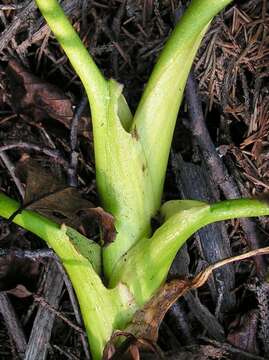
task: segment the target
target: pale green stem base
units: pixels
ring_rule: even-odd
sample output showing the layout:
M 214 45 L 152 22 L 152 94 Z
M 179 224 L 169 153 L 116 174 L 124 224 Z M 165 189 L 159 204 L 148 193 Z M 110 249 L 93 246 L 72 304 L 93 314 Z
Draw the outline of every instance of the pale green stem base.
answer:
M 265 202 L 253 199 L 238 199 L 224 201 L 210 205 L 204 202 L 188 200 L 181 200 L 169 201 L 162 206 L 161 211 L 165 219 L 164 225 L 158 228 L 151 238 L 143 238 L 124 255 L 113 272 L 110 283 L 110 287 L 114 287 L 120 281 L 126 284 L 130 290 L 135 296 L 137 303 L 141 306 L 147 302 L 166 279 L 168 271 L 177 252 L 184 243 L 198 230 L 205 225 L 219 221 L 235 218 L 252 217 L 269 215 L 269 204 Z
M 72 229 L 63 226 L 59 226 L 46 218 L 31 211 L 26 210 L 15 217 L 14 222 L 42 238 L 56 252 L 68 274 L 73 285 L 78 299 L 89 341 L 93 358 L 97 360 L 101 359 L 104 347 L 108 341 L 114 329 L 123 329 L 130 320 L 137 308 L 131 295 L 126 287 L 120 284 L 112 290 L 108 290 L 103 284 L 93 267 L 98 271 L 100 268 L 98 254 L 100 258 L 100 251 L 99 246 Z M 12 200 L 0 192 L 0 217 L 8 218 L 18 209 L 19 205 L 16 201 Z M 88 258 L 93 259 L 95 263 L 92 265 Z M 86 257 L 81 254 L 81 249 L 84 254 L 88 253 Z

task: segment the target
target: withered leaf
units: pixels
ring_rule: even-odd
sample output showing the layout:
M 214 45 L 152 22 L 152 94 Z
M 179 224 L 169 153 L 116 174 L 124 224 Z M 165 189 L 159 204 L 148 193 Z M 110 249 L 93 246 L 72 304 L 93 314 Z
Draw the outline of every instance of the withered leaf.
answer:
M 127 331 L 133 334 L 139 338 L 145 338 L 157 343 L 159 327 L 166 313 L 172 305 L 192 287 L 192 281 L 187 279 L 174 279 L 164 285 L 148 303 L 141 309 L 136 312 L 131 323 L 127 328 Z
M 73 115 L 72 101 L 56 86 L 40 79 L 28 71 L 14 59 L 9 61 L 6 73 L 9 81 L 9 86 L 12 99 L 12 104 L 16 112 L 27 115 L 34 119 L 43 120 L 48 118 L 52 118 L 62 123 L 65 127 L 70 128 Z M 80 134 L 86 137 L 89 137 L 90 131 L 89 121 L 85 116 L 80 119 L 78 130 Z
M 36 161 L 30 158 L 26 158 L 16 164 L 16 175 L 26 184 L 24 201 L 23 204 L 27 206 L 29 204 L 39 200 L 43 197 L 58 191 L 65 187 L 65 180 L 63 175 L 56 167 L 51 169 L 43 167 Z
M 19 298 L 24 298 L 28 297 L 32 295 L 32 291 L 31 293 L 24 285 L 18 284 L 16 287 L 7 291 L 6 292 L 15 296 Z
M 107 212 L 101 207 L 96 207 L 94 208 L 88 209 L 88 213 L 95 217 L 97 220 L 100 226 L 100 228 L 102 232 L 102 236 L 104 243 L 104 245 L 107 245 L 115 240 L 116 232 L 114 221 L 115 222 L 114 218 L 111 214 Z
M 126 331 L 136 336 L 134 337 L 147 339 L 153 342 L 157 342 L 159 327 L 168 309 L 181 297 L 189 290 L 201 287 L 208 279 L 214 270 L 227 264 L 249 258 L 254 256 L 268 254 L 269 252 L 269 247 L 266 247 L 250 251 L 244 254 L 225 259 L 209 266 L 192 279 L 174 279 L 161 287 L 158 291 L 144 307 L 136 312 L 131 323 L 127 328 Z
M 103 354 L 102 360 L 140 360 L 140 349 L 148 350 L 152 352 L 156 355 L 155 359 L 164 359 L 163 355 L 161 351 L 156 344 L 151 341 L 147 339 L 139 338 L 128 332 L 122 331 L 115 331 L 112 335 L 109 341 L 106 345 Z M 123 342 L 116 348 L 114 343 L 117 339 L 124 337 L 127 339 Z
M 83 198 L 79 191 L 75 188 L 65 186 L 64 178 L 61 173 L 53 173 L 50 169 L 42 167 L 38 162 L 29 159 L 20 164 L 17 168 L 16 173 L 20 174 L 20 178 L 24 178 L 26 182 L 24 205 L 25 208 L 35 211 L 43 215 L 60 224 L 64 223 L 78 229 L 83 220 L 95 221 L 99 224 L 102 234 L 102 239 L 106 245 L 114 240 L 116 233 L 113 216 L 105 211 L 100 207 L 96 207 L 92 202 Z
M 140 355 L 138 347 L 135 345 L 131 345 L 129 349 L 130 354 L 133 360 L 140 360 Z
M 96 221 L 99 225 L 102 232 L 102 237 L 105 244 L 108 244 L 114 240 L 116 233 L 114 223 L 114 219 L 112 215 L 106 212 L 100 207 L 96 207 L 89 201 L 83 198 L 77 189 L 70 187 L 66 187 L 48 195 L 36 201 L 27 207 L 29 209 L 34 210 L 60 224 L 64 223 L 77 229 L 81 224 L 82 220 L 86 218 Z

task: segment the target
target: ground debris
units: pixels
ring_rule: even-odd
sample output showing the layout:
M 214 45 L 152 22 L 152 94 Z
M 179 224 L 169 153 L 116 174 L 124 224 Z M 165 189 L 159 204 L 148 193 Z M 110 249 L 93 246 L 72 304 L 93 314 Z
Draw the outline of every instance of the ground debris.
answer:
M 256 172 L 255 177 L 244 168 L 243 172 L 245 179 L 249 184 L 250 192 L 255 192 L 255 187 L 260 191 L 268 190 L 269 179 L 268 156 L 269 104 L 268 86 L 269 42 L 269 16 L 268 1 L 262 1 L 242 2 L 241 6 L 235 5 L 224 14 L 222 18 L 216 20 L 204 41 L 197 58 L 195 71 L 198 77 L 200 89 L 207 104 L 207 111 L 221 107 L 224 114 L 225 121 L 230 123 L 230 135 L 240 146 L 238 150 L 250 165 Z M 243 136 L 238 133 L 243 131 Z M 236 162 L 240 163 L 236 157 Z

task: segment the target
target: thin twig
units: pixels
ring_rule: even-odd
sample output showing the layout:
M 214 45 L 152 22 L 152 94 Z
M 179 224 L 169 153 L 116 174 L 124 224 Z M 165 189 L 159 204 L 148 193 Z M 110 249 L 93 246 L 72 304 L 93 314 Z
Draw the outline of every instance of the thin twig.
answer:
M 213 271 L 225 265 L 235 262 L 250 258 L 251 257 L 269 254 L 269 246 L 262 248 L 253 250 L 246 253 L 231 257 L 217 262 L 209 266 L 204 270 L 202 271 L 197 275 L 195 277 L 192 283 L 192 288 L 198 288 L 200 287 L 206 282 Z
M 14 182 L 20 194 L 22 199 L 24 198 L 25 192 L 24 188 L 19 179 L 16 175 L 15 171 L 15 167 L 14 165 L 9 158 L 9 156 L 4 152 L 0 152 L 0 157 L 2 161 L 8 170 L 10 175 Z
M 7 143 L 0 146 L 0 152 L 1 152 L 13 149 L 20 148 L 28 150 L 32 150 L 43 153 L 44 154 L 55 159 L 56 161 L 65 167 L 67 167 L 67 163 L 61 155 L 59 151 L 57 150 L 39 146 L 35 144 L 24 142 L 19 142 L 21 141 L 17 142 Z
M 24 250 L 18 249 L 14 250 L 10 249 L 6 249 L 0 248 L 0 257 L 12 256 L 15 257 L 23 259 L 30 259 L 34 261 L 39 261 L 40 259 L 47 258 L 57 258 L 56 254 L 52 250 L 48 249 L 32 250 Z
M 54 348 L 57 350 L 68 359 L 71 360 L 79 360 L 79 358 L 74 355 L 67 352 L 61 348 L 59 348 L 61 347 L 57 345 L 53 345 L 53 349 Z
M 76 109 L 74 113 L 74 114 L 71 125 L 70 138 L 70 145 L 71 151 L 70 158 L 70 162 L 68 170 L 68 182 L 69 186 L 77 187 L 78 183 L 77 175 L 78 155 L 78 150 L 77 152 L 78 144 L 78 124 L 82 114 L 88 102 L 87 97 L 85 96 L 84 95 L 80 103 Z
M 59 269 L 62 274 L 64 282 L 66 286 L 73 309 L 76 320 L 80 327 L 82 328 L 83 325 L 80 313 L 79 308 L 75 294 L 71 283 L 61 263 L 57 261 L 57 264 Z M 85 358 L 86 360 L 90 360 L 90 356 L 88 343 L 86 335 L 83 333 L 80 334 L 82 344 L 85 354 Z
M 216 347 L 218 347 L 226 351 L 231 353 L 240 355 L 244 357 L 245 358 L 256 360 L 266 360 L 266 358 L 256 355 L 250 353 L 236 347 L 232 345 L 227 343 L 223 343 L 215 340 L 210 339 L 204 336 L 198 338 L 211 344 Z
M 23 8 L 25 4 L 1 4 L 0 6 L 0 10 L 3 11 L 18 10 Z
M 0 311 L 3 317 L 10 336 L 12 339 L 21 358 L 24 354 L 25 353 L 26 347 L 27 344 L 25 335 L 20 322 L 18 319 L 16 314 L 7 294 L 3 292 L 0 292 Z
M 75 330 L 81 334 L 86 335 L 85 331 L 79 326 L 78 326 L 75 324 L 70 320 L 68 318 L 61 314 L 61 312 L 57 310 L 44 299 L 44 297 L 36 295 L 33 295 L 35 301 L 37 302 L 43 307 L 47 309 L 52 313 L 56 315 L 57 317 L 61 319 L 67 324 Z

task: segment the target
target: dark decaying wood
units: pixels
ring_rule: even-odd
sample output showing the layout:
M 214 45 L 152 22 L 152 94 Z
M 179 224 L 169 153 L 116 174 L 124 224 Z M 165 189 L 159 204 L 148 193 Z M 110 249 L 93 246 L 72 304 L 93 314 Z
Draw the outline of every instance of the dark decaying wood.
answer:
M 188 79 L 186 90 L 186 99 L 190 120 L 190 129 L 200 148 L 205 162 L 208 168 L 211 177 L 221 190 L 227 199 L 236 198 L 240 198 L 241 194 L 236 183 L 233 178 L 228 172 L 226 167 L 219 155 L 206 127 L 203 113 L 202 104 L 199 96 L 198 89 L 193 73 L 191 73 Z M 243 229 L 250 249 L 255 249 L 261 247 L 259 240 L 256 235 L 253 221 L 248 219 L 241 219 L 240 221 Z M 255 257 L 255 262 L 258 274 L 261 276 L 266 273 L 266 266 L 262 257 Z
M 182 198 L 189 198 L 209 201 L 207 192 L 208 193 L 209 185 L 205 183 L 204 179 L 202 175 L 202 171 L 198 165 L 188 164 L 184 162 L 179 154 L 172 156 L 172 166 L 175 173 L 177 185 L 181 191 Z M 201 250 L 201 256 L 209 263 L 216 261 L 229 256 L 229 250 L 227 250 L 225 237 L 222 238 L 221 224 L 215 224 L 217 228 L 206 227 L 198 232 L 195 236 Z M 209 282 L 211 293 L 217 307 L 218 301 L 221 301 L 221 312 L 234 306 L 234 297 L 229 294 L 234 285 L 234 276 L 233 271 L 223 268 L 221 272 L 215 274 Z M 224 340 L 224 331 L 216 316 L 213 315 L 200 301 L 193 293 L 189 292 L 184 297 L 188 305 L 195 317 L 207 331 L 212 336 L 216 339 L 220 340 Z M 172 266 L 170 273 L 173 275 L 179 275 L 190 276 L 189 269 L 189 254 L 185 245 L 178 254 Z M 169 315 L 178 326 L 182 328 L 182 322 L 178 323 L 178 313 L 173 310 L 180 310 L 176 307 L 170 310 Z M 181 329 L 186 334 L 186 329 Z M 222 277 L 223 279 L 220 283 L 219 279 Z
M 203 164 L 197 165 L 185 162 L 179 154 L 172 156 L 173 167 L 176 177 L 176 182 L 182 198 L 187 199 L 192 199 L 205 201 L 210 203 L 220 200 L 215 197 L 216 191 L 215 186 L 206 173 L 206 170 Z M 216 223 L 207 226 L 198 231 L 195 236 L 200 252 L 202 259 L 209 263 L 215 262 L 221 259 L 226 258 L 231 256 L 231 253 L 229 240 L 224 223 Z M 215 303 L 221 300 L 221 312 L 224 312 L 233 307 L 235 303 L 235 299 L 230 293 L 234 286 L 234 272 L 232 267 L 226 267 L 215 273 L 211 281 L 209 281 L 209 285 L 212 297 Z
M 0 311 L 3 318 L 10 337 L 14 343 L 17 351 L 20 358 L 23 358 L 24 353 L 25 353 L 27 341 L 23 330 L 20 322 L 9 299 L 8 295 L 4 292 L 0 292 Z
M 55 317 L 55 313 L 51 311 L 40 303 L 37 313 L 32 329 L 29 341 L 27 347 L 24 360 L 39 360 L 46 359 L 49 347 L 49 343 L 54 322 Z M 60 298 L 63 288 L 64 283 L 62 275 L 59 270 L 57 264 L 54 259 L 48 262 L 48 269 L 47 267 L 46 277 L 43 294 L 43 297 L 46 302 L 55 309 L 57 309 L 59 304 Z

